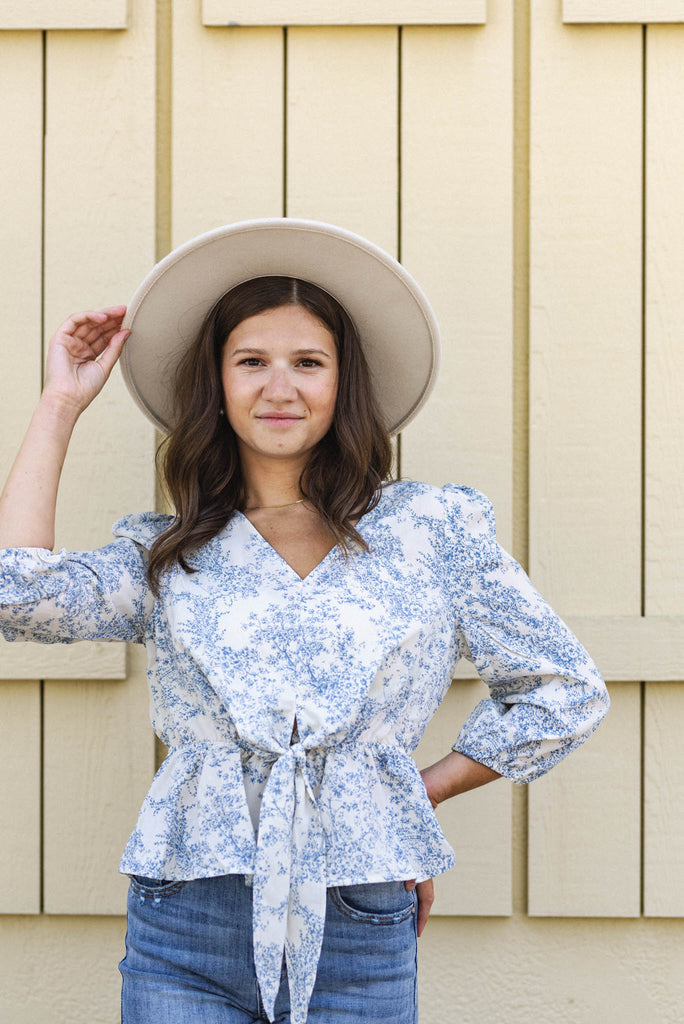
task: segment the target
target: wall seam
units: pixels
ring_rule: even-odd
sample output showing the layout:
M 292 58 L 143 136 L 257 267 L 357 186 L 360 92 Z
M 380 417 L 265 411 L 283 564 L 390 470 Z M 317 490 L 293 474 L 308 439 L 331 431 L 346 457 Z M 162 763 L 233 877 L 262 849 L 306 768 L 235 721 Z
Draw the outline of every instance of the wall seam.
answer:
M 154 203 L 155 231 L 154 245 L 156 262 L 160 260 L 172 249 L 172 132 L 173 78 L 172 74 L 173 52 L 173 29 L 172 0 L 157 0 L 155 30 L 155 193 Z M 158 511 L 171 512 L 171 506 L 155 467 L 155 506 Z M 154 736 L 154 753 L 155 769 L 159 768 L 168 753 L 160 738 Z M 163 439 L 161 432 L 155 432 L 155 449 L 158 449 Z
M 40 375 L 41 391 L 44 381 L 44 372 L 46 351 L 45 344 L 45 299 L 46 285 L 45 262 L 46 253 L 45 236 L 46 190 L 46 145 L 47 123 L 47 31 L 42 31 L 42 127 L 41 150 L 41 262 L 40 285 L 40 318 L 41 358 Z M 45 681 L 41 679 L 39 685 L 39 784 L 40 788 L 39 815 L 39 914 L 45 913 L 45 888 L 44 884 L 45 868 L 45 691 Z
M 283 217 L 288 217 L 288 180 L 287 171 L 288 149 L 288 29 L 285 25 L 282 30 L 283 36 L 283 92 L 282 131 L 283 135 L 282 144 L 282 209 Z
M 512 415 L 512 475 L 513 550 L 516 559 L 526 566 L 529 562 L 529 376 L 530 367 L 529 346 L 530 177 L 530 133 L 531 17 L 529 0 L 518 1 L 513 8 L 513 140 L 513 180 L 512 327 L 513 334 Z M 528 912 L 529 809 L 529 788 L 512 786 L 512 899 L 513 911 Z
M 403 143 L 402 134 L 403 104 L 403 27 L 398 24 L 397 29 L 397 152 L 396 156 L 397 164 L 397 179 L 396 183 L 397 195 L 397 260 L 401 263 L 402 255 L 402 147 Z M 396 474 L 398 480 L 402 478 L 402 436 L 400 431 L 396 438 Z
M 160 261 L 172 249 L 172 188 L 171 179 L 172 157 L 172 17 L 171 0 L 157 0 L 155 34 L 156 63 L 155 70 L 155 260 Z
M 529 0 L 515 3 L 513 31 L 513 274 L 513 518 L 514 556 L 527 568 L 529 561 L 529 358 L 530 214 L 530 79 L 531 65 L 530 42 L 531 33 Z
M 641 606 L 640 613 L 643 618 L 646 614 L 646 407 L 646 299 L 647 277 L 647 29 L 645 23 L 642 27 L 642 161 L 641 258 L 642 262 L 641 273 L 641 536 Z M 640 687 L 640 913 L 644 915 L 645 899 L 645 742 L 646 682 L 641 680 Z

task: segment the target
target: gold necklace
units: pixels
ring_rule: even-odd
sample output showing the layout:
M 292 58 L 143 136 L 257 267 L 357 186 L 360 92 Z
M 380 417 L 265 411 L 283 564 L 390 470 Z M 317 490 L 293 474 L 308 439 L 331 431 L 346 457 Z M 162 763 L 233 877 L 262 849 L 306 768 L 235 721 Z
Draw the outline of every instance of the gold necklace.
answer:
M 303 498 L 295 501 L 283 504 L 276 505 L 262 506 L 256 506 L 246 507 L 244 511 L 249 511 L 271 509 L 277 509 L 286 507 L 290 507 L 303 502 L 307 499 Z

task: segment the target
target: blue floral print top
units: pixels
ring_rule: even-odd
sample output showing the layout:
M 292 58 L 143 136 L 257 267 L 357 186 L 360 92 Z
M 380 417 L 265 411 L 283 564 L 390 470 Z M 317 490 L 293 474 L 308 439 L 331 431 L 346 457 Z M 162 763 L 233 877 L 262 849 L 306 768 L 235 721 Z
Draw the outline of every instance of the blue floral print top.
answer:
M 453 866 L 453 853 L 439 827 L 411 754 L 448 689 L 458 659 L 467 658 L 492 691 L 464 724 L 453 748 L 520 783 L 535 779 L 581 743 L 597 726 L 609 706 L 604 684 L 584 649 L 532 586 L 522 569 L 497 545 L 491 503 L 470 488 L 401 482 L 386 486 L 379 502 L 357 525 L 371 549 L 346 558 L 335 548 L 302 580 L 239 512 L 191 558 L 192 575 L 177 568 L 164 576 L 159 599 L 154 599 L 146 580 L 147 549 L 171 518 L 153 513 L 126 516 L 113 527 L 115 541 L 100 550 L 74 554 L 15 548 L 0 553 L 0 629 L 5 639 L 63 643 L 79 639 L 120 640 L 147 644 L 153 727 L 170 752 L 153 781 L 121 863 L 122 872 L 172 880 L 234 873 L 253 875 L 255 960 L 263 1001 L 271 1021 L 285 951 L 294 1024 L 305 1024 L 323 933 L 326 886 L 435 876 Z

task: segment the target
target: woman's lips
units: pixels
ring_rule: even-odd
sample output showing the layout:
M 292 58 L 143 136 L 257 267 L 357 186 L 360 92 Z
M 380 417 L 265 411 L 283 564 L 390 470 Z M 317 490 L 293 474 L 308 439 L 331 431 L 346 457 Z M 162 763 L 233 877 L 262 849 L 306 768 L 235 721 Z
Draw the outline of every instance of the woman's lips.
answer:
M 278 425 L 288 425 L 299 421 L 303 418 L 299 416 L 280 414 L 266 414 L 258 417 L 257 418 L 266 423 Z

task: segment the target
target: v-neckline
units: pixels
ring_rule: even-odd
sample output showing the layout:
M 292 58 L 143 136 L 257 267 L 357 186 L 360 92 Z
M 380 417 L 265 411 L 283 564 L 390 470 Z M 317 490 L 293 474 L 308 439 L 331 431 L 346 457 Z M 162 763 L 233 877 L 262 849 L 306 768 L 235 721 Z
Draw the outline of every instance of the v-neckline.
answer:
M 339 551 L 339 544 L 335 544 L 323 557 L 305 576 L 301 576 L 264 536 L 242 511 L 236 509 L 236 513 L 246 523 L 248 528 L 272 553 L 293 577 L 300 583 L 305 583 L 325 565 Z M 357 530 L 375 513 L 382 503 L 382 494 L 380 501 L 370 510 L 360 517 L 356 525 Z
M 292 575 L 298 582 L 303 583 L 319 570 L 322 565 L 338 550 L 339 545 L 335 544 L 305 576 L 301 576 L 256 527 L 252 522 L 242 511 L 236 510 L 236 512 L 247 525 L 250 531 L 260 539 L 272 553 Z

